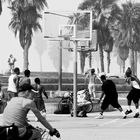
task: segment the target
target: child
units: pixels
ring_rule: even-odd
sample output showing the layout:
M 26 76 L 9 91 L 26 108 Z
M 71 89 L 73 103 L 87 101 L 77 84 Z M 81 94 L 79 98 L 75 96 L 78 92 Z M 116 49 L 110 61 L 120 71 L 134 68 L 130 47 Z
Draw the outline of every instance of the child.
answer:
M 39 78 L 35 78 L 34 83 L 35 81 L 35 85 L 33 86 L 35 91 L 38 91 L 35 93 L 35 97 L 34 100 L 37 107 L 39 111 L 41 111 L 43 116 L 45 117 L 46 113 L 46 111 L 44 101 L 42 96 L 42 92 L 44 94 L 47 99 L 48 99 L 48 97 L 44 87 L 40 84 L 40 79 Z

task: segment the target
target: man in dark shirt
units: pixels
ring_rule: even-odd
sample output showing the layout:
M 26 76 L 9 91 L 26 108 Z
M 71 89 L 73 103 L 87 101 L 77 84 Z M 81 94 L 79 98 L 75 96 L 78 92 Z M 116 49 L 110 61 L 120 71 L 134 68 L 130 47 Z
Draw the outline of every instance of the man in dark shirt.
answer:
M 99 102 L 99 104 L 103 97 L 104 97 L 103 101 L 102 102 L 100 116 L 97 118 L 102 119 L 103 119 L 103 112 L 107 109 L 109 105 L 111 105 L 115 108 L 116 108 L 122 113 L 123 117 L 124 120 L 126 118 L 126 114 L 124 112 L 122 108 L 118 102 L 118 94 L 116 89 L 116 85 L 115 84 L 112 80 L 106 79 L 106 77 L 107 76 L 103 75 L 100 77 L 102 82 L 102 86 L 101 89 L 102 87 L 102 92 Z

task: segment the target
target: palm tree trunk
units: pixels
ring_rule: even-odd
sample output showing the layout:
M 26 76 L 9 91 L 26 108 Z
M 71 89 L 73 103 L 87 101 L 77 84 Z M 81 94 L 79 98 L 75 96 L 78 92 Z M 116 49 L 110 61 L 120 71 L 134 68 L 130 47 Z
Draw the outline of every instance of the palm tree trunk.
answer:
M 123 61 L 123 73 L 125 73 L 125 60 L 121 60 Z
M 133 74 L 135 74 L 135 69 L 134 56 L 134 50 L 132 48 L 130 51 L 130 62 L 132 73 Z
M 89 52 L 89 66 L 91 69 L 92 65 L 92 54 L 93 53 Z
M 23 52 L 23 61 L 24 59 L 23 70 L 29 69 L 28 68 L 29 63 L 28 60 L 28 54 L 29 46 L 27 45 L 25 45 Z
M 110 73 L 110 52 L 107 52 L 107 73 Z
M 135 58 L 134 63 L 135 61 L 134 65 L 135 63 L 135 75 L 137 75 L 137 52 L 136 50 L 134 56 Z
M 85 61 L 85 52 L 80 52 L 80 61 L 81 73 L 84 73 Z
M 99 49 L 100 61 L 101 72 L 104 72 L 104 57 L 103 50 L 103 46 L 99 44 Z

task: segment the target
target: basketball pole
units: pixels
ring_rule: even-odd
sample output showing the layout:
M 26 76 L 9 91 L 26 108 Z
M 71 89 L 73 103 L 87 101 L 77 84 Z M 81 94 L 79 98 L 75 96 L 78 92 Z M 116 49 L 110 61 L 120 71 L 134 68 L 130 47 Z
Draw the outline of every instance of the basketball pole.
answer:
M 73 81 L 74 79 L 73 84 L 73 89 L 74 95 L 73 96 L 74 102 L 73 106 L 74 112 L 73 116 L 76 117 L 77 117 L 77 46 L 78 42 L 76 41 L 74 41 L 75 46 L 74 47 L 74 68 Z
M 62 89 L 62 41 L 60 40 L 59 53 L 59 66 L 58 79 L 58 91 L 61 91 Z

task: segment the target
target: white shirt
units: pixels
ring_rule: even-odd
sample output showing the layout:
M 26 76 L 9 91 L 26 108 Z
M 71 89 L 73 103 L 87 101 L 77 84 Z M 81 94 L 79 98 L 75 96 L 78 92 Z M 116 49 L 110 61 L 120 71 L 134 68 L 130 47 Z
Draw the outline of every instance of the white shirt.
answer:
M 8 89 L 6 90 L 16 93 L 17 91 L 16 84 L 14 83 L 14 79 L 16 76 L 16 74 L 11 74 L 11 75 L 8 80 Z
M 135 81 L 131 81 L 131 84 L 134 88 L 139 89 L 140 89 L 140 88 L 139 84 Z

